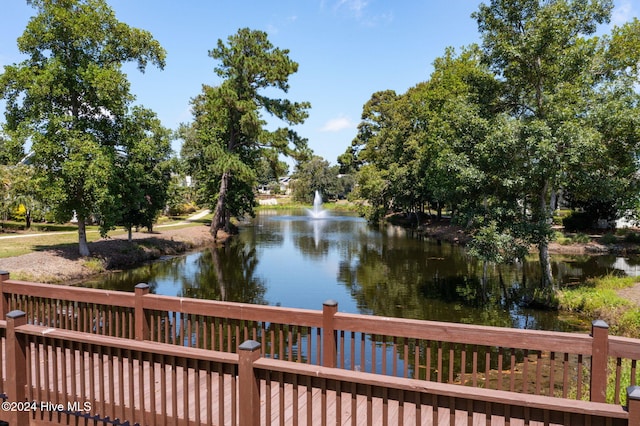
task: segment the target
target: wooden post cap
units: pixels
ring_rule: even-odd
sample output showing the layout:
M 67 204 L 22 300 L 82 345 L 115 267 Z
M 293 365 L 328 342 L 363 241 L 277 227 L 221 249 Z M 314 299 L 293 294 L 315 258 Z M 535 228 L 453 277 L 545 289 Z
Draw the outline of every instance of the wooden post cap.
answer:
M 604 328 L 608 329 L 609 327 L 609 325 L 603 320 L 599 319 L 592 322 L 592 327 L 597 328 Z
M 250 351 L 252 352 L 260 349 L 262 345 L 258 342 L 254 340 L 247 340 L 240 344 L 238 348 L 240 350 L 246 351 Z
M 331 306 L 329 307 L 337 306 L 338 304 L 337 300 L 329 299 L 323 302 L 324 307 L 325 306 Z
M 7 314 L 7 318 L 14 319 L 20 318 L 26 316 L 26 313 L 20 310 L 13 310 Z

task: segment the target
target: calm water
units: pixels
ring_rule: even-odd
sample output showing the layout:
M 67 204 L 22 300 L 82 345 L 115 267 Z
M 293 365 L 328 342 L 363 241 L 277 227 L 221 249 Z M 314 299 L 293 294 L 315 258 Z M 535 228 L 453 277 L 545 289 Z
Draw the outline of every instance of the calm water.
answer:
M 112 274 L 97 281 L 86 282 L 86 286 L 131 291 L 136 283 L 145 282 L 158 294 L 314 309 L 321 309 L 323 300 L 332 299 L 339 301 L 339 311 L 346 312 L 524 328 L 568 331 L 586 327 L 574 318 L 521 307 L 522 289 L 535 285 L 538 279 L 538 264 L 534 257 L 516 266 L 492 266 L 483 271 L 483 265 L 471 258 L 458 246 L 415 237 L 400 227 L 371 228 L 361 217 L 337 216 L 314 220 L 303 212 L 262 211 L 253 221 L 242 226 L 239 236 L 219 249 L 211 249 L 149 264 L 133 270 Z M 577 257 L 564 256 L 553 258 L 554 276 L 566 283 L 610 272 L 635 274 L 636 267 L 630 260 L 611 256 Z

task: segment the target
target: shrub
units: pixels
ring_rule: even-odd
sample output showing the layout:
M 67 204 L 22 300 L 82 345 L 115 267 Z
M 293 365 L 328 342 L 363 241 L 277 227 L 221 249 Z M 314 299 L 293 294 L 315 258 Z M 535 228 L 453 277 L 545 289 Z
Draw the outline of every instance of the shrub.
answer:
M 83 261 L 83 265 L 94 273 L 100 273 L 105 271 L 105 264 L 103 260 L 98 258 L 90 258 Z
M 192 203 L 184 203 L 170 206 L 168 210 L 168 216 L 178 216 L 192 213 L 197 211 L 197 206 Z
M 562 232 L 556 231 L 553 235 L 553 241 L 554 241 L 562 245 L 566 245 L 570 243 L 570 239 L 563 234 Z
M 19 204 L 19 206 L 13 209 L 11 213 L 12 220 L 13 219 L 17 221 L 22 222 L 26 220 L 26 212 L 27 212 L 26 208 L 23 204 Z
M 581 233 L 577 233 L 572 239 L 573 242 L 576 243 L 588 243 L 592 240 L 591 239 L 587 234 Z
M 624 236 L 624 240 L 625 242 L 637 244 L 640 243 L 640 234 L 635 232 L 629 231 Z
M 592 228 L 594 224 L 594 220 L 593 215 L 585 212 L 572 212 L 571 214 L 561 220 L 566 231 L 571 232 L 582 231 L 587 230 Z
M 601 242 L 606 245 L 614 244 L 618 241 L 616 236 L 612 233 L 607 233 L 603 235 L 601 239 Z

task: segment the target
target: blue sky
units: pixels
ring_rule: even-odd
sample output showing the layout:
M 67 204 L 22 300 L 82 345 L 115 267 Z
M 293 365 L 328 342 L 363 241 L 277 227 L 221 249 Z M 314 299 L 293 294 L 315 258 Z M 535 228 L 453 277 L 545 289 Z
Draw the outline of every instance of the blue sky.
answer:
M 202 84 L 216 85 L 219 81 L 213 70 L 217 63 L 206 54 L 221 39 L 225 40 L 242 27 L 266 31 L 273 46 L 290 50 L 290 57 L 299 63 L 299 71 L 291 77 L 289 94 L 284 95 L 291 100 L 311 102 L 310 115 L 305 124 L 295 127 L 299 134 L 307 139 L 314 152 L 334 164 L 338 155 L 342 154 L 355 136 L 363 105 L 375 91 L 390 89 L 400 93 L 429 77 L 432 62 L 449 46 L 457 48 L 479 41 L 476 22 L 470 16 L 482 1 L 472 0 L 393 1 L 375 0 L 244 0 L 224 1 L 202 0 L 108 0 L 118 19 L 130 25 L 150 31 L 168 52 L 165 70 L 150 68 L 142 75 L 132 66 L 126 68 L 136 102 L 154 110 L 165 126 L 174 129 L 181 123 L 191 121 L 189 101 L 201 91 Z M 2 6 L 0 33 L 0 67 L 23 60 L 16 48 L 16 40 L 22 33 L 34 10 L 22 0 L 4 0 Z M 623 23 L 640 14 L 640 0 L 616 0 L 612 24 Z M 173 148 L 179 150 L 177 142 Z

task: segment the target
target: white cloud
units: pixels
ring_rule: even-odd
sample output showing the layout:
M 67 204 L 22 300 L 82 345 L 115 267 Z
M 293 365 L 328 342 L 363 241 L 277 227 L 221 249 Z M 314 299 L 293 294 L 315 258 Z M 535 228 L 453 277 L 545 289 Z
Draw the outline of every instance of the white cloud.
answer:
M 631 0 L 620 0 L 614 8 L 611 19 L 611 23 L 618 26 L 630 21 L 638 15 L 633 6 Z
M 347 9 L 351 13 L 357 18 L 361 17 L 364 10 L 367 7 L 368 3 L 366 0 L 339 0 L 335 7 L 336 10 L 343 8 Z
M 370 27 L 374 27 L 387 24 L 393 21 L 394 17 L 392 12 L 382 12 L 376 13 L 375 8 L 372 7 L 369 0 L 334 0 L 331 7 L 334 14 L 336 14 L 353 19 L 363 25 Z M 325 1 L 321 1 L 321 8 L 325 8 Z
M 356 127 L 355 123 L 352 122 L 349 118 L 345 117 L 340 117 L 328 120 L 320 130 L 322 132 L 338 132 L 347 129 L 351 129 Z

